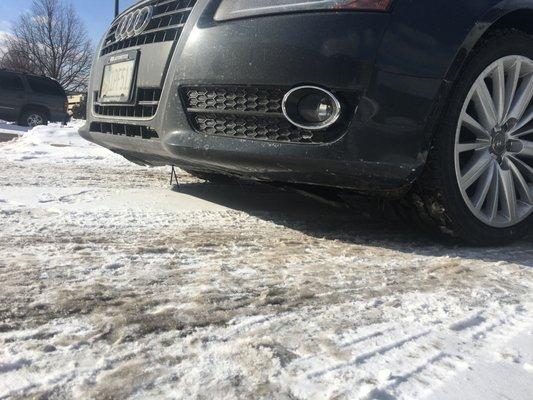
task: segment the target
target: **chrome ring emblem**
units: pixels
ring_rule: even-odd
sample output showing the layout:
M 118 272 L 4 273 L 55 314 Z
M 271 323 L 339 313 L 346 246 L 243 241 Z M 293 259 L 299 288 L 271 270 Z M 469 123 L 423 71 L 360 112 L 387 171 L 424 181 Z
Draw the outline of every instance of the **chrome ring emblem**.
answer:
M 138 35 L 144 31 L 150 22 L 153 15 L 153 6 L 147 6 L 129 13 L 122 17 L 118 25 L 115 33 L 115 37 L 117 41 L 124 40 L 134 36 Z

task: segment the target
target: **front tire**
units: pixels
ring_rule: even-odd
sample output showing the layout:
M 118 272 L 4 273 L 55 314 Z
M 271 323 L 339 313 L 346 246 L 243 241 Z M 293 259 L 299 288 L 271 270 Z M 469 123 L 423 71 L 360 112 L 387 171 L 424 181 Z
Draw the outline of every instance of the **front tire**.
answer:
M 495 32 L 476 48 L 452 91 L 451 98 L 435 137 L 425 172 L 411 193 L 411 200 L 420 220 L 442 232 L 474 245 L 504 245 L 524 236 L 530 231 L 533 219 L 533 36 L 513 30 Z
M 39 110 L 31 110 L 31 109 L 23 112 L 20 118 L 19 125 L 26 127 L 34 128 L 34 127 L 42 125 L 47 125 L 48 121 L 47 114 Z

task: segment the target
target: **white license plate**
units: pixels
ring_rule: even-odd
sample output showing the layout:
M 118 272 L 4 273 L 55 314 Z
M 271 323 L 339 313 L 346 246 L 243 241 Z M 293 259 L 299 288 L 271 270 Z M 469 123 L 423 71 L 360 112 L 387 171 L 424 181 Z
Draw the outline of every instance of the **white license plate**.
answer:
M 111 103 L 126 103 L 130 101 L 136 62 L 135 60 L 129 60 L 127 61 L 105 65 L 99 100 L 100 102 Z

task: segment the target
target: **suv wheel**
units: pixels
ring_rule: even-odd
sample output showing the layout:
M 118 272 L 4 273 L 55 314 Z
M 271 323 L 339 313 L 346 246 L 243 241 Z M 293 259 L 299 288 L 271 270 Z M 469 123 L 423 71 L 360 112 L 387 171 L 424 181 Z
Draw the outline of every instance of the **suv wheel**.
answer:
M 24 112 L 22 116 L 21 115 L 20 125 L 30 127 L 32 128 L 41 125 L 47 125 L 47 117 L 43 112 L 35 110 L 30 110 Z
M 508 30 L 495 33 L 476 49 L 464 71 L 458 79 L 442 124 L 435 138 L 426 170 L 414 191 L 413 198 L 416 209 L 425 222 L 438 227 L 444 232 L 476 245 L 503 245 L 527 234 L 533 222 L 533 37 L 518 31 Z

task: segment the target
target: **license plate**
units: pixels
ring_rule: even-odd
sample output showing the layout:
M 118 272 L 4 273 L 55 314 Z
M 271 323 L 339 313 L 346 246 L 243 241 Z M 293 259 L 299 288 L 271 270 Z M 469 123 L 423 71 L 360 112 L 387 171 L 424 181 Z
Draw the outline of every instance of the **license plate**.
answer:
M 105 66 L 104 70 L 99 99 L 99 102 L 106 103 L 128 103 L 131 99 L 136 63 L 136 59 L 126 59 L 126 61 L 113 62 Z

